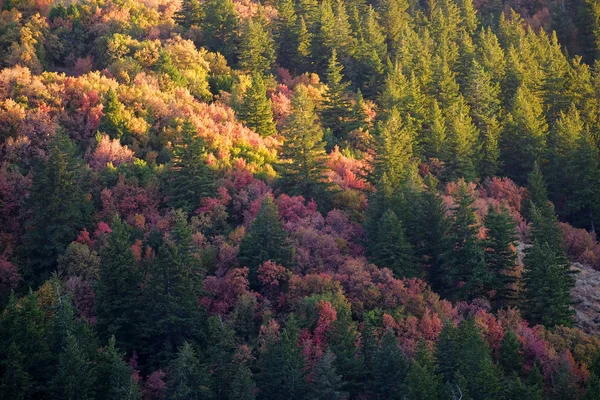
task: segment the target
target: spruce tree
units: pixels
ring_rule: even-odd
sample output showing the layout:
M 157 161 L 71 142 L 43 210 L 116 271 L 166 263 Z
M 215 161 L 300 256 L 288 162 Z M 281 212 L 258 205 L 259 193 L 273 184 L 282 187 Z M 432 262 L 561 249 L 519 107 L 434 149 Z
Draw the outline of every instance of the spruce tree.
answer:
M 328 349 L 317 362 L 314 368 L 312 381 L 309 383 L 308 388 L 309 395 L 311 399 L 320 400 L 341 400 L 347 398 L 347 394 L 341 391 L 343 383 L 340 375 L 337 374 L 335 367 L 335 355 Z
M 179 349 L 176 358 L 169 364 L 169 378 L 167 382 L 167 394 L 169 399 L 176 400 L 191 400 L 210 399 L 214 398 L 214 394 L 210 389 L 210 377 L 208 373 L 200 363 L 193 348 L 188 342 L 184 342 Z
M 441 392 L 441 377 L 437 372 L 437 363 L 427 346 L 422 340 L 419 345 L 414 359 L 410 365 L 406 380 L 406 400 L 436 400 L 440 398 Z
M 266 197 L 263 201 L 257 215 L 240 244 L 239 257 L 241 265 L 249 268 L 249 279 L 251 287 L 258 288 L 257 270 L 262 263 L 270 260 L 279 264 L 289 267 L 292 260 L 292 249 L 289 244 L 287 238 L 287 234 L 279 218 L 277 206 L 270 197 Z
M 12 342 L 6 353 L 6 357 L 1 364 L 1 369 L 3 373 L 0 379 L 0 390 L 2 394 L 1 397 L 7 399 L 24 400 L 29 398 L 33 383 L 30 376 L 24 368 L 23 366 L 24 356 L 19 349 L 15 342 Z
M 200 26 L 203 33 L 204 42 L 206 46 L 210 51 L 219 52 L 227 59 L 228 63 L 233 64 L 237 61 L 237 49 L 239 24 L 238 17 L 233 0 L 205 0 L 203 3 L 204 14 Z
M 494 308 L 499 309 L 511 305 L 515 298 L 515 290 L 514 286 L 516 279 L 517 255 L 516 251 L 517 239 L 515 228 L 515 223 L 505 208 L 498 212 L 495 207 L 491 206 L 485 219 L 484 224 L 487 231 L 487 236 L 483 243 L 485 250 L 486 265 L 491 275 L 491 279 L 489 288 L 495 292 L 494 297 Z
M 258 387 L 262 399 L 269 400 L 275 400 L 287 398 L 299 399 L 303 399 L 307 397 L 305 379 L 306 372 L 301 350 L 297 345 L 298 340 L 299 330 L 293 314 L 289 317 L 286 328 L 281 333 L 278 338 L 272 337 L 268 337 L 261 356 L 258 361 L 259 370 L 258 379 Z
M 239 53 L 239 64 L 242 69 L 253 74 L 262 74 L 269 75 L 276 58 L 275 49 L 275 44 L 264 16 L 259 16 L 247 19 L 243 28 L 241 37 Z
M 168 205 L 173 208 L 180 208 L 190 214 L 199 207 L 201 198 L 210 196 L 214 193 L 215 183 L 215 174 L 206 162 L 206 148 L 204 140 L 198 136 L 196 127 L 189 121 L 185 121 L 181 128 L 181 138 L 173 147 L 173 161 L 170 169 L 166 174 L 165 189 Z
M 133 371 L 130 365 L 124 362 L 116 347 L 115 337 L 111 337 L 107 346 L 100 351 L 99 358 L 97 365 L 97 393 L 102 393 L 102 397 L 118 400 L 137 400 L 141 399 L 141 394 L 139 390 L 138 385 L 133 375 Z
M 402 389 L 408 370 L 408 360 L 398 346 L 398 340 L 392 329 L 388 329 L 384 334 L 373 356 L 370 366 L 373 378 L 368 385 L 368 390 L 376 396 L 380 398 L 393 399 L 402 399 Z
M 508 329 L 505 333 L 500 345 L 500 350 L 499 365 L 503 368 L 506 375 L 515 374 L 520 373 L 524 362 L 521 352 L 521 344 L 516 334 L 512 330 Z
M 49 144 L 47 160 L 38 164 L 34 169 L 32 186 L 27 201 L 27 207 L 30 215 L 25 224 L 22 252 L 24 260 L 24 274 L 30 284 L 35 287 L 45 281 L 56 268 L 58 258 L 65 250 L 69 243 L 76 239 L 78 233 L 89 223 L 91 204 L 86 198 L 83 181 L 85 173 L 76 157 L 74 145 L 64 133 L 58 132 Z
M 293 0 L 282 0 L 277 3 L 277 8 L 278 12 L 277 17 L 274 22 L 274 35 L 277 45 L 277 60 L 279 65 L 290 70 L 295 71 L 297 67 L 296 63 L 298 55 L 299 35 L 298 29 L 299 23 L 298 15 L 296 13 Z
M 347 98 L 347 92 L 349 85 L 347 82 L 343 82 L 343 73 L 342 75 L 343 66 L 337 60 L 337 54 L 334 49 L 328 65 L 326 77 L 327 79 L 327 90 L 321 114 L 321 118 L 324 128 L 330 129 L 334 136 L 338 141 L 344 139 L 344 136 L 347 132 L 347 128 L 348 118 L 350 114 L 350 104 Z
M 62 400 L 93 400 L 95 394 L 94 389 L 96 378 L 88 357 L 81 348 L 73 334 L 68 333 L 65 339 L 65 344 L 63 349 L 59 356 L 59 361 L 55 376 L 50 383 L 52 398 Z
M 177 23 L 187 29 L 191 28 L 193 26 L 199 26 L 202 20 L 203 13 L 201 4 L 199 0 L 183 0 L 180 8 L 175 15 L 175 19 Z
M 287 120 L 283 135 L 284 140 L 281 151 L 281 158 L 285 161 L 280 165 L 281 173 L 281 185 L 290 195 L 302 195 L 307 201 L 313 198 L 318 200 L 326 197 L 330 185 L 326 182 L 325 171 L 326 155 L 322 129 L 315 111 L 315 105 L 305 86 L 298 86 L 292 99 L 292 107 L 291 114 Z
M 456 205 L 453 211 L 449 233 L 448 248 L 444 256 L 444 275 L 445 287 L 442 293 L 450 298 L 467 300 L 485 294 L 485 290 L 490 280 L 490 274 L 486 266 L 484 249 L 478 237 L 478 227 L 473 206 L 474 199 L 468 192 L 467 184 L 462 182 L 455 197 Z
M 123 143 L 127 143 L 131 138 L 131 132 L 128 125 L 125 106 L 121 103 L 115 90 L 109 89 L 107 93 L 106 103 L 101 121 L 100 122 L 99 130 L 109 135 L 111 139 L 120 139 Z
M 388 209 L 379 220 L 377 232 L 377 236 L 370 241 L 370 251 L 372 255 L 371 259 L 377 266 L 382 267 L 390 268 L 397 278 L 414 277 L 420 276 L 417 268 L 413 250 L 411 245 L 406 236 L 403 225 L 394 212 Z
M 107 340 L 114 335 L 118 347 L 128 351 L 134 348 L 137 319 L 135 315 L 138 304 L 138 293 L 141 280 L 141 274 L 131 247 L 132 243 L 128 226 L 116 216 L 111 223 L 111 232 L 108 236 L 105 243 L 100 252 L 101 260 L 98 283 L 96 289 L 97 332 L 102 340 Z
M 144 345 L 141 349 L 141 353 L 150 357 L 150 362 L 157 365 L 164 361 L 172 359 L 184 342 L 194 340 L 198 337 L 201 326 L 201 315 L 198 305 L 193 265 L 190 265 L 185 241 L 171 233 L 170 238 L 161 239 L 156 250 L 156 258 L 149 263 L 144 287 L 141 296 L 142 304 L 140 308 L 141 328 L 141 335 Z
M 276 128 L 273 118 L 273 114 L 270 100 L 267 96 L 266 86 L 260 72 L 252 75 L 252 85 L 246 91 L 243 96 L 242 103 L 239 108 L 238 115 L 239 119 L 248 127 L 264 137 L 270 136 L 277 133 Z

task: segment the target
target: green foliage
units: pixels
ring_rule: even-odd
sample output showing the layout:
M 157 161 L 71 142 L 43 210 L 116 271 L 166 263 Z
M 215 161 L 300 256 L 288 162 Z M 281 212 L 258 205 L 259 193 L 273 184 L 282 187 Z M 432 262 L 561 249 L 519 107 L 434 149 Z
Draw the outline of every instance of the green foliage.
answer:
M 94 399 L 94 394 L 96 377 L 88 357 L 80 346 L 73 334 L 67 333 L 64 347 L 59 356 L 59 361 L 55 376 L 50 383 L 52 398 L 68 400 L 89 400 Z
M 169 370 L 169 376 L 167 394 L 170 399 L 177 400 L 192 399 L 190 400 L 211 399 L 214 395 L 210 389 L 210 376 L 200 363 L 190 343 L 184 342 L 178 350 L 176 358 L 170 363 Z
M 241 265 L 249 268 L 249 279 L 251 287 L 257 288 L 259 284 L 257 276 L 258 267 L 263 263 L 270 260 L 284 266 L 289 267 L 292 260 L 292 250 L 287 240 L 287 234 L 279 218 L 277 206 L 270 197 L 266 197 L 263 201 L 256 217 L 252 223 L 248 231 L 240 244 L 239 258 Z
M 107 346 L 100 351 L 97 369 L 98 383 L 97 393 L 101 393 L 107 398 L 118 400 L 137 400 L 141 399 L 141 394 L 131 368 L 128 364 L 123 361 L 116 347 L 115 337 L 111 337 Z
M 246 22 L 242 31 L 239 53 L 239 63 L 241 68 L 253 74 L 269 74 L 275 61 L 275 45 L 268 26 L 265 20 L 259 17 L 249 18 Z
M 323 140 L 323 132 L 316 113 L 314 101 L 312 100 L 306 87 L 298 86 L 292 99 L 292 106 L 291 113 L 286 122 L 286 126 L 283 132 L 284 141 L 282 147 L 280 156 L 283 161 L 280 166 L 281 172 L 281 186 L 290 194 L 302 195 L 306 200 L 315 199 L 324 200 L 330 186 L 324 175 L 326 170 L 325 164 L 326 160 L 325 144 Z
M 237 59 L 238 34 L 239 26 L 238 16 L 232 0 L 207 0 L 203 2 L 203 8 L 204 14 L 200 26 L 203 34 L 204 42 L 207 48 L 212 51 L 219 52 L 226 58 L 229 63 L 235 63 Z
M 84 187 L 85 172 L 76 156 L 74 146 L 70 139 L 63 133 L 57 133 L 49 145 L 47 160 L 39 163 L 34 170 L 34 177 L 28 200 L 28 208 L 30 215 L 26 223 L 26 233 L 23 238 L 24 245 L 22 249 L 24 260 L 24 271 L 33 286 L 38 286 L 49 277 L 56 267 L 58 258 L 65 250 L 70 242 L 74 240 L 79 232 L 89 221 L 91 210 L 91 204 L 86 198 L 86 193 Z
M 190 214 L 199 207 L 201 198 L 210 196 L 214 193 L 215 183 L 215 175 L 212 169 L 206 163 L 206 148 L 204 140 L 198 136 L 196 127 L 189 121 L 185 121 L 181 128 L 181 138 L 173 147 L 173 161 L 170 169 L 166 174 L 165 191 L 168 196 L 168 205 L 173 208 L 180 208 Z
M 239 119 L 248 127 L 252 129 L 264 137 L 270 136 L 277 133 L 275 123 L 273 119 L 273 114 L 271 102 L 267 95 L 266 87 L 263 79 L 261 73 L 255 73 L 252 77 L 252 84 L 243 95 L 242 102 L 239 107 L 238 114 Z

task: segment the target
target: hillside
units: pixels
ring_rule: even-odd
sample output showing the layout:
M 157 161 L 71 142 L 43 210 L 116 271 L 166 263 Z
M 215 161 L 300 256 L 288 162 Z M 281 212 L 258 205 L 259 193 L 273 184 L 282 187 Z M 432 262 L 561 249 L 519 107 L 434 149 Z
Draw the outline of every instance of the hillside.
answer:
M 594 400 L 600 398 L 600 247 L 595 232 L 600 220 L 600 9 L 597 0 L 142 0 L 90 0 L 66 1 L 0 0 L 0 400 L 188 400 L 356 399 L 441 400 Z

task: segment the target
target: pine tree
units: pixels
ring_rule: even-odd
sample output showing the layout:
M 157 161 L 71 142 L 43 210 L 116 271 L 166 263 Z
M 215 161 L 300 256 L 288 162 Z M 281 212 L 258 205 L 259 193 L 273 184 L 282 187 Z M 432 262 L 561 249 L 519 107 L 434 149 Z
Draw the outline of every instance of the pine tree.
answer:
M 138 287 L 141 282 L 141 275 L 131 247 L 131 240 L 128 226 L 116 216 L 111 223 L 111 231 L 100 253 L 102 261 L 100 267 L 98 284 L 96 290 L 97 331 L 101 339 L 106 340 L 114 336 L 118 347 L 131 351 L 134 347 L 137 318 L 135 316 L 138 300 Z
M 55 269 L 57 264 L 57 258 L 64 252 L 66 248 L 89 221 L 91 205 L 86 198 L 83 182 L 84 178 L 84 173 L 79 162 L 76 158 L 74 145 L 66 135 L 60 132 L 55 135 L 50 144 L 48 151 L 48 159 L 34 168 L 32 185 L 28 199 L 28 209 L 30 216 L 25 224 L 26 230 L 23 239 L 24 244 L 22 248 L 25 266 L 24 271 L 28 282 L 33 286 L 37 286 L 46 280 Z
M 412 247 L 408 240 L 402 223 L 393 211 L 388 209 L 380 219 L 378 224 L 377 235 L 370 243 L 372 257 L 371 259 L 377 266 L 382 267 L 390 268 L 396 277 L 401 278 L 419 276 Z
M 410 21 L 410 17 L 407 11 L 409 7 L 409 2 L 406 0 L 381 0 L 379 6 L 380 12 L 380 16 L 382 20 L 382 24 L 385 30 L 388 46 L 392 55 L 397 55 L 401 48 L 402 41 L 404 32 L 407 28 Z
M 324 198 L 327 194 L 330 185 L 325 180 L 326 159 L 325 146 L 322 129 L 315 111 L 315 105 L 305 86 L 298 86 L 292 99 L 292 108 L 291 113 L 286 122 L 286 127 L 283 132 L 284 140 L 281 152 L 281 157 L 284 161 L 281 165 L 281 186 L 290 194 L 302 195 L 306 200 Z
M 504 172 L 512 179 L 519 183 L 524 183 L 535 161 L 540 161 L 546 150 L 546 140 L 548 127 L 543 114 L 541 101 L 524 85 L 518 89 L 513 102 L 512 110 L 507 120 L 504 131 L 501 137 L 501 156 L 504 163 Z
M 453 211 L 449 233 L 448 249 L 444 257 L 444 275 L 445 287 L 442 293 L 451 298 L 458 299 L 471 299 L 479 295 L 485 295 L 484 291 L 490 280 L 490 275 L 486 265 L 484 249 L 477 235 L 479 228 L 475 217 L 473 205 L 474 200 L 468 191 L 467 184 L 462 182 L 455 197 L 456 206 Z
M 450 109 L 450 115 L 448 119 L 447 140 L 448 144 L 447 149 L 446 159 L 442 158 L 448 167 L 446 173 L 449 180 L 454 180 L 461 177 L 470 181 L 475 179 L 476 175 L 475 164 L 476 150 L 476 146 L 478 138 L 478 132 L 471 119 L 468 108 L 464 103 L 460 96 Z
M 147 270 L 147 275 L 141 298 L 143 305 L 140 310 L 142 320 L 141 327 L 141 336 L 145 345 L 141 350 L 142 355 L 150 355 L 150 362 L 159 365 L 163 361 L 172 359 L 183 342 L 195 340 L 199 334 L 201 317 L 194 285 L 193 265 L 189 265 L 189 256 L 186 252 L 186 248 L 176 235 L 171 234 L 169 239 L 164 238 L 158 243 L 156 258 L 149 263 Z M 186 218 L 182 215 L 175 218 Z
M 379 398 L 394 399 L 401 399 L 403 394 L 401 389 L 406 377 L 408 369 L 408 360 L 398 346 L 398 340 L 392 330 L 388 329 L 384 334 L 373 356 L 372 364 L 370 366 L 372 370 L 373 378 L 368 385 L 369 391 Z
M 232 390 L 232 383 L 235 376 L 238 365 L 234 357 L 237 349 L 235 333 L 230 326 L 231 324 L 225 325 L 220 316 L 209 317 L 206 323 L 206 332 L 205 337 L 208 344 L 204 354 L 204 361 L 208 369 L 211 373 L 212 386 L 212 391 L 219 397 L 226 397 Z
M 97 393 L 102 393 L 102 397 L 118 400 L 137 400 L 141 399 L 141 395 L 139 391 L 138 385 L 134 378 L 131 366 L 124 362 L 116 347 L 116 340 L 112 336 L 107 347 L 103 348 L 100 353 L 97 368 L 98 380 Z
M 201 198 L 210 196 L 214 193 L 215 183 L 215 174 L 206 162 L 206 149 L 204 140 L 198 136 L 196 127 L 189 121 L 185 121 L 181 128 L 181 139 L 174 145 L 173 152 L 173 160 L 171 168 L 166 174 L 165 191 L 168 197 L 168 205 L 173 208 L 180 208 L 189 213 L 193 212 L 200 204 Z
M 291 399 L 306 399 L 305 368 L 300 348 L 297 345 L 299 330 L 293 315 L 290 315 L 286 328 L 281 333 L 279 338 L 269 337 L 266 342 L 263 352 L 258 362 L 259 369 L 258 382 L 259 393 L 261 393 L 261 398 L 266 400 Z
M 508 329 L 505 333 L 500 345 L 500 352 L 499 363 L 507 375 L 520 372 L 524 361 L 520 351 L 521 345 L 516 334 L 512 330 Z
M 0 379 L 0 390 L 2 394 L 1 397 L 6 399 L 23 400 L 29 398 L 32 387 L 32 383 L 30 375 L 25 370 L 23 366 L 24 356 L 19 349 L 15 342 L 12 342 L 6 353 L 6 357 L 1 365 L 3 373 L 2 377 Z
M 278 14 L 274 22 L 274 35 L 277 45 L 277 60 L 279 65 L 290 70 L 296 70 L 296 63 L 298 55 L 297 51 L 299 43 L 299 31 L 298 33 L 299 20 L 295 10 L 293 0 L 280 0 L 277 5 Z
M 515 223 L 505 208 L 498 212 L 492 205 L 485 218 L 484 225 L 487 231 L 487 237 L 484 241 L 485 252 L 487 268 L 491 274 L 490 289 L 494 291 L 494 308 L 499 309 L 511 305 L 515 297 L 515 291 L 514 286 L 516 279 L 515 270 L 517 266 L 516 239 Z
M 270 136 L 277 133 L 276 128 L 273 118 L 273 114 L 270 100 L 267 96 L 266 87 L 260 72 L 252 75 L 252 85 L 246 91 L 243 96 L 242 103 L 239 108 L 238 117 L 246 126 L 255 131 L 264 137 Z
M 275 49 L 275 44 L 264 16 L 260 16 L 253 18 L 248 18 L 242 31 L 239 53 L 239 64 L 242 69 L 253 74 L 262 74 L 269 75 L 276 58 Z
M 245 400 L 253 400 L 256 398 L 255 394 L 256 386 L 251 370 L 247 366 L 243 364 L 239 364 L 235 370 L 231 384 L 231 393 L 230 398 L 234 399 Z
M 310 70 L 312 66 L 311 53 L 312 44 L 313 38 L 311 33 L 308 29 L 305 19 L 302 16 L 299 20 L 297 29 L 298 43 L 296 50 L 297 55 L 295 59 L 297 65 L 296 69 L 300 72 L 306 71 Z
M 236 10 L 232 0 L 204 0 L 203 5 L 204 13 L 200 27 L 203 33 L 203 37 L 207 48 L 211 51 L 220 52 L 227 60 L 231 64 L 235 64 L 237 48 L 239 24 Z
M 179 349 L 176 358 L 169 364 L 169 374 L 167 394 L 169 399 L 176 400 L 189 400 L 212 399 L 214 396 L 210 389 L 210 377 L 198 360 L 192 347 L 189 343 L 184 342 Z
M 257 276 L 257 271 L 259 266 L 266 261 L 270 260 L 284 266 L 290 266 L 292 259 L 292 250 L 287 241 L 287 234 L 279 218 L 277 206 L 270 197 L 266 197 L 263 201 L 257 215 L 240 244 L 239 258 L 241 265 L 249 268 L 249 279 L 251 287 L 257 288 L 259 284 Z
M 308 387 L 309 395 L 311 399 L 320 400 L 339 400 L 347 398 L 347 394 L 342 392 L 341 389 L 343 383 L 341 377 L 337 373 L 335 367 L 335 355 L 329 349 L 323 355 L 316 364 L 313 371 L 313 378 Z
M 437 372 L 437 365 L 436 361 L 425 343 L 421 341 L 414 359 L 411 364 L 406 379 L 406 400 L 436 400 L 440 398 L 441 392 L 441 377 Z
M 94 388 L 96 377 L 89 360 L 87 356 L 80 347 L 74 335 L 68 333 L 65 339 L 65 345 L 59 357 L 59 361 L 56 374 L 50 383 L 52 398 L 56 399 L 73 400 L 90 400 L 94 399 Z
M 441 160 L 448 159 L 448 148 L 447 137 L 446 120 L 441 109 L 436 100 L 433 100 L 427 121 L 426 127 L 424 130 L 422 140 L 422 151 L 426 159 L 433 158 Z
M 343 140 L 344 136 L 347 132 L 347 122 L 350 112 L 350 104 L 347 98 L 347 92 L 349 85 L 347 82 L 343 82 L 342 65 L 338 63 L 335 49 L 334 49 L 328 65 L 326 77 L 327 77 L 327 90 L 321 114 L 321 118 L 324 128 L 330 129 L 337 140 Z
M 187 29 L 191 28 L 193 26 L 199 26 L 202 20 L 203 13 L 201 4 L 199 0 L 183 0 L 180 8 L 175 15 L 175 19 L 177 23 Z
M 531 324 L 541 324 L 547 327 L 551 327 L 555 325 L 571 326 L 573 311 L 569 308 L 572 302 L 570 292 L 574 284 L 573 278 L 570 274 L 570 264 L 564 255 L 560 255 L 561 251 L 551 247 L 548 242 L 542 242 L 534 239 L 533 245 L 527 252 L 525 259 L 525 270 L 523 275 L 525 306 L 524 315 Z

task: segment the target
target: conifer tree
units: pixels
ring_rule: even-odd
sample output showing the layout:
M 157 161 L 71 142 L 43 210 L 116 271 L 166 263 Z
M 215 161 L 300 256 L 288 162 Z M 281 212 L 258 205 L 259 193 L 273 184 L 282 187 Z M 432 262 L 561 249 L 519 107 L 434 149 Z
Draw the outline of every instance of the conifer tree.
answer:
M 500 345 L 500 352 L 499 363 L 507 375 L 520 372 L 524 361 L 520 349 L 521 345 L 516 334 L 512 330 L 508 329 L 505 333 Z
M 450 109 L 450 116 L 448 120 L 448 128 L 447 132 L 448 150 L 446 155 L 447 159 L 442 158 L 448 167 L 446 172 L 449 179 L 454 180 L 461 177 L 469 181 L 475 179 L 476 175 L 475 164 L 474 160 L 476 155 L 476 146 L 478 138 L 478 133 L 477 129 L 473 124 L 467 107 L 463 102 L 462 97 L 459 97 Z
M 490 289 L 494 291 L 494 308 L 499 309 L 511 305 L 515 297 L 515 291 L 514 287 L 515 281 L 517 262 L 516 244 L 517 237 L 515 229 L 515 223 L 505 208 L 498 212 L 492 205 L 489 210 L 484 222 L 484 225 L 487 231 L 487 237 L 484 241 L 485 253 L 487 267 L 491 275 Z
M 524 183 L 535 161 L 541 161 L 546 148 L 547 131 L 548 127 L 542 109 L 542 104 L 530 89 L 523 85 L 518 89 L 513 102 L 512 110 L 507 120 L 500 144 L 504 170 L 507 175 L 518 183 Z
M 281 185 L 288 193 L 302 195 L 307 201 L 312 198 L 321 199 L 326 196 L 329 186 L 325 179 L 325 164 L 326 160 L 325 145 L 323 141 L 323 131 L 317 117 L 313 100 L 309 96 L 307 88 L 303 86 L 298 86 L 292 99 L 292 108 L 291 113 L 286 122 L 286 127 L 283 132 L 284 140 L 281 152 L 281 157 L 284 161 L 281 165 Z
M 256 398 L 255 393 L 256 389 L 256 385 L 251 371 L 245 364 L 239 364 L 235 370 L 231 384 L 231 393 L 230 398 L 242 400 L 253 400 Z
M 137 319 L 135 315 L 138 299 L 138 287 L 141 282 L 141 275 L 131 247 L 131 240 L 128 226 L 116 216 L 111 223 L 111 232 L 108 236 L 105 244 L 100 252 L 101 260 L 98 283 L 96 289 L 97 331 L 101 339 L 106 340 L 114 336 L 119 347 L 128 351 L 133 350 Z
M 298 57 L 299 33 L 298 31 L 299 23 L 298 15 L 296 13 L 293 0 L 280 0 L 277 5 L 278 14 L 274 22 L 274 35 L 277 45 L 277 60 L 279 65 L 290 70 L 296 70 L 297 66 L 295 65 Z
M 403 38 L 404 30 L 407 28 L 410 21 L 410 17 L 407 11 L 409 7 L 409 2 L 406 0 L 381 0 L 379 3 L 380 16 L 382 21 L 382 25 L 385 30 L 388 47 L 392 55 L 397 55 L 401 48 L 401 41 Z
M 202 20 L 203 13 L 201 4 L 199 0 L 183 0 L 181 4 L 181 8 L 176 12 L 175 19 L 177 23 L 187 29 L 193 26 L 199 26 Z
M 326 77 L 327 77 L 327 90 L 321 114 L 321 118 L 324 128 L 330 129 L 337 140 L 342 140 L 347 132 L 347 122 L 350 112 L 350 105 L 347 99 L 347 92 L 349 85 L 347 82 L 343 82 L 343 73 L 342 75 L 343 66 L 337 60 L 336 50 L 334 49 L 328 65 Z
M 246 91 L 243 96 L 242 103 L 239 108 L 238 115 L 240 119 L 248 127 L 252 129 L 264 137 L 270 136 L 276 133 L 276 127 L 273 118 L 273 114 L 270 100 L 267 96 L 266 87 L 260 72 L 252 75 L 252 85 Z
M 2 394 L 2 398 L 18 400 L 24 400 L 29 398 L 33 383 L 30 376 L 24 368 L 23 366 L 24 356 L 19 349 L 15 342 L 12 342 L 7 351 L 6 356 L 1 365 L 1 370 L 4 372 L 0 379 L 0 390 Z
M 239 63 L 241 68 L 253 74 L 262 74 L 269 75 L 276 58 L 274 41 L 264 16 L 259 16 L 247 19 L 242 31 L 239 54 Z
M 315 365 L 313 372 L 313 379 L 308 388 L 310 398 L 317 400 L 339 400 L 347 398 L 347 394 L 341 391 L 342 383 L 342 379 L 337 373 L 335 367 L 335 354 L 329 350 L 327 350 Z
M 196 127 L 189 121 L 185 121 L 181 128 L 181 139 L 174 145 L 173 152 L 173 160 L 171 168 L 166 175 L 166 186 L 165 191 L 168 197 L 168 205 L 173 208 L 180 208 L 189 213 L 193 212 L 200 204 L 201 198 L 212 196 L 215 185 L 215 178 L 214 173 L 208 165 L 206 161 L 206 149 L 204 140 L 198 136 Z
M 311 51 L 313 39 L 311 32 L 309 31 L 306 23 L 304 17 L 301 17 L 299 20 L 297 29 L 298 33 L 298 42 L 296 50 L 297 54 L 296 58 L 297 70 L 300 72 L 307 71 L 312 67 Z
M 419 276 L 412 247 L 408 240 L 402 223 L 393 211 L 388 209 L 380 219 L 378 224 L 377 235 L 370 243 L 372 258 L 373 263 L 380 267 L 390 268 L 396 277 L 401 278 Z
M 263 352 L 258 362 L 260 371 L 258 377 L 258 387 L 261 394 L 261 398 L 268 400 L 276 400 L 286 398 L 302 399 L 306 398 L 305 369 L 304 363 L 300 349 L 297 345 L 299 329 L 293 315 L 290 315 L 286 328 L 281 333 L 279 338 L 271 337 L 267 338 Z
M 188 263 L 189 257 L 183 244 L 176 235 L 171 234 L 171 239 L 163 238 L 158 245 L 156 258 L 149 263 L 147 270 L 147 275 L 141 298 L 143 306 L 139 309 L 142 313 L 141 336 L 145 345 L 140 351 L 145 355 L 149 355 L 151 363 L 158 364 L 163 361 L 170 360 L 176 354 L 177 350 L 184 342 L 196 339 L 199 334 L 201 319 L 201 314 L 197 302 L 196 291 L 194 284 L 193 266 Z M 175 218 L 186 218 L 182 215 Z
M 84 178 L 84 173 L 79 162 L 76 158 L 74 145 L 64 133 L 58 132 L 52 140 L 49 146 L 47 160 L 34 167 L 32 186 L 27 200 L 30 216 L 25 224 L 26 232 L 23 238 L 24 244 L 22 248 L 25 266 L 24 271 L 26 277 L 32 286 L 38 286 L 47 279 L 54 270 L 57 264 L 57 259 L 71 242 L 89 221 L 91 206 L 90 202 L 86 199 L 83 182 Z
M 212 51 L 219 52 L 225 57 L 230 64 L 234 64 L 237 59 L 237 48 L 239 24 L 236 10 L 232 0 L 204 0 L 203 5 L 204 13 L 200 27 L 203 33 L 203 37 L 207 48 Z
M 178 400 L 189 400 L 212 399 L 214 396 L 210 389 L 210 376 L 200 363 L 193 348 L 188 342 L 184 342 L 179 349 L 176 358 L 170 363 L 167 394 L 169 399 Z
M 94 400 L 94 388 L 96 377 L 89 360 L 86 354 L 81 348 L 73 334 L 68 333 L 65 339 L 65 344 L 63 349 L 59 356 L 59 361 L 55 376 L 50 383 L 52 398 L 63 400 Z
M 249 268 L 249 280 L 252 288 L 257 288 L 259 283 L 257 276 L 257 271 L 259 266 L 266 261 L 270 260 L 284 266 L 290 266 L 292 259 L 292 250 L 287 241 L 287 234 L 279 218 L 277 206 L 270 197 L 266 197 L 263 201 L 256 217 L 245 236 L 240 244 L 239 258 L 241 265 Z
M 408 369 L 408 360 L 398 346 L 398 341 L 392 329 L 388 329 L 384 334 L 373 356 L 372 362 L 370 366 L 372 370 L 373 378 L 369 383 L 368 388 L 374 395 L 380 398 L 395 399 L 402 399 L 402 385 L 404 384 Z
M 117 400 L 137 400 L 141 399 L 141 394 L 139 390 L 137 382 L 135 380 L 131 366 L 124 362 L 116 347 L 115 337 L 111 337 L 106 347 L 101 349 L 98 362 L 97 369 L 98 380 L 97 393 L 101 393 L 104 397 Z
M 441 392 L 441 377 L 437 372 L 437 364 L 435 359 L 425 343 L 421 341 L 414 359 L 411 364 L 406 379 L 406 400 L 436 400 L 440 398 Z
M 423 154 L 427 159 L 434 158 L 441 160 L 447 159 L 448 148 L 447 137 L 446 120 L 436 100 L 433 100 L 427 123 L 423 133 L 422 142 L 422 148 Z
M 462 182 L 455 197 L 456 206 L 453 211 L 449 233 L 448 249 L 444 257 L 444 275 L 445 287 L 442 293 L 451 298 L 460 299 L 471 299 L 479 295 L 483 295 L 490 280 L 490 274 L 486 266 L 484 249 L 477 235 L 479 228 L 475 217 L 473 205 L 474 199 L 468 192 L 467 184 Z

